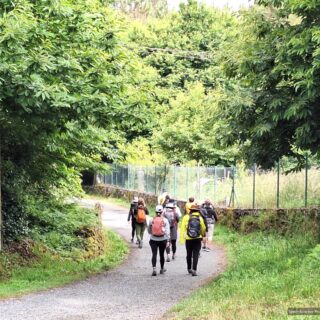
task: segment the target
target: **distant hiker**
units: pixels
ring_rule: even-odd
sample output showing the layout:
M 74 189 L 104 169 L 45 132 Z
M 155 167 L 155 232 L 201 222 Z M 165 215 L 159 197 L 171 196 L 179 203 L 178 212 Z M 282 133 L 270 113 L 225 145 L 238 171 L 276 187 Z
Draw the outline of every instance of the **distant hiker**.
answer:
M 187 255 L 186 259 L 188 272 L 193 276 L 197 276 L 197 268 L 202 239 L 205 236 L 206 232 L 204 221 L 200 213 L 200 206 L 196 205 L 192 205 L 190 209 L 190 213 L 185 215 L 182 220 L 180 234 L 180 240 L 181 244 L 185 243 Z
M 136 209 L 134 209 L 134 216 L 136 220 L 135 227 L 136 225 L 136 236 L 138 243 L 139 248 L 142 248 L 143 244 L 143 238 L 147 220 L 146 216 L 150 214 L 149 213 L 144 201 L 143 198 L 139 198 L 138 201 L 138 205 Z
M 205 226 L 206 234 L 203 238 L 203 245 L 202 249 L 205 251 L 210 251 L 210 250 L 207 246 L 207 238 L 206 236 L 208 232 L 208 228 L 207 215 L 207 211 L 201 206 L 199 206 L 199 210 L 200 214 L 202 217 L 204 221 Z
M 190 212 L 190 210 L 191 206 L 195 204 L 195 198 L 193 197 L 189 197 L 188 201 L 185 206 L 185 214 L 189 214 Z
M 163 207 L 163 209 L 168 201 L 169 198 L 170 200 L 170 196 L 167 191 L 164 190 L 161 195 L 158 196 L 158 205 L 162 205 Z
M 170 200 L 166 206 L 164 210 L 163 215 L 168 221 L 170 226 L 170 245 L 167 245 L 166 249 L 167 257 L 166 261 L 170 263 L 170 256 L 169 258 L 170 252 L 170 248 L 172 248 L 172 260 L 174 260 L 175 259 L 176 249 L 177 233 L 178 225 L 180 217 L 178 213 L 177 212 L 177 207 L 174 200 Z
M 159 248 L 160 266 L 160 274 L 164 274 L 166 270 L 164 267 L 165 261 L 164 253 L 167 245 L 168 245 L 170 238 L 170 226 L 168 220 L 162 216 L 163 209 L 162 205 L 157 205 L 156 210 L 156 215 L 150 222 L 148 226 L 148 231 L 150 235 L 150 239 L 149 243 L 152 251 L 152 268 L 153 266 L 152 277 L 157 275 L 156 269 L 157 257 L 157 252 Z
M 206 237 L 207 239 L 208 244 L 211 244 L 212 242 L 213 235 L 215 223 L 218 221 L 217 213 L 216 215 L 215 209 L 212 203 L 209 199 L 206 199 L 202 206 L 206 211 L 206 217 L 208 229 Z
M 135 196 L 133 199 L 133 201 L 131 203 L 128 215 L 128 221 L 129 223 L 131 219 L 132 234 L 131 232 L 132 237 L 131 238 L 131 242 L 134 242 L 134 238 L 136 227 L 136 220 L 134 214 L 134 213 L 138 206 L 138 197 Z

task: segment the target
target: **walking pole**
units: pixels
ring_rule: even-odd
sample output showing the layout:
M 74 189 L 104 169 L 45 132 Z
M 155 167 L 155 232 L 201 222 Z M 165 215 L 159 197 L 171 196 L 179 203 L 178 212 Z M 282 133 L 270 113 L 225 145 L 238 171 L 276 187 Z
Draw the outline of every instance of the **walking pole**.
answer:
M 255 208 L 255 204 L 256 206 L 255 202 L 256 198 L 255 200 L 256 186 L 256 165 L 254 162 L 253 169 L 253 203 L 252 205 L 254 210 Z

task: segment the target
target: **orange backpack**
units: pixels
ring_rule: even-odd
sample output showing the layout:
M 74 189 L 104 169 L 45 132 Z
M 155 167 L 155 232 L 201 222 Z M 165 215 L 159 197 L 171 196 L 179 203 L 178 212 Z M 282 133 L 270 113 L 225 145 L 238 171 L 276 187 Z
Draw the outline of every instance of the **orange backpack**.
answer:
M 157 237 L 161 237 L 165 235 L 165 225 L 163 217 L 157 216 L 153 219 L 152 223 L 151 232 L 152 235 Z
M 139 223 L 145 223 L 146 221 L 146 216 L 145 209 L 142 207 L 138 207 L 136 218 L 136 222 Z

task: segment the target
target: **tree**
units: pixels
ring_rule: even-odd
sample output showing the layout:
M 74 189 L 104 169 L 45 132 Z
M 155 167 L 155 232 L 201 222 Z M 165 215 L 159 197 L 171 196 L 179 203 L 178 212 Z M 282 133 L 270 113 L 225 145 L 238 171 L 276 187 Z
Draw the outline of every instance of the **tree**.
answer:
M 2 171 L 3 203 L 5 231 L 12 238 L 17 237 L 27 230 L 27 213 L 24 209 L 24 199 L 27 194 L 57 195 L 60 187 L 65 197 L 67 191 L 74 192 L 79 183 L 80 170 L 105 167 L 100 160 L 104 156 L 113 159 L 117 157 L 117 143 L 132 139 L 149 131 L 152 113 L 147 111 L 150 106 L 149 92 L 141 80 L 148 77 L 148 73 L 135 54 L 120 44 L 122 24 L 116 21 L 113 11 L 102 5 L 99 0 L 45 1 L 22 0 L 14 2 L 5 0 L 0 3 L 0 28 L 1 32 L 0 45 L 1 56 L 0 79 L 0 132 L 2 148 Z
M 226 70 L 232 80 L 248 92 L 248 98 L 236 108 L 228 103 L 223 105 L 222 113 L 235 133 L 233 138 L 238 140 L 242 146 L 243 153 L 248 162 L 256 162 L 265 167 L 271 167 L 281 156 L 300 156 L 295 150 L 309 150 L 314 154 L 319 154 L 320 140 L 320 115 L 319 111 L 320 97 L 320 53 L 319 49 L 320 39 L 320 30 L 319 23 L 320 3 L 316 1 L 299 0 L 283 1 L 257 1 L 266 8 L 253 10 L 251 14 L 244 17 L 243 43 L 237 43 L 233 48 L 235 54 L 229 66 Z

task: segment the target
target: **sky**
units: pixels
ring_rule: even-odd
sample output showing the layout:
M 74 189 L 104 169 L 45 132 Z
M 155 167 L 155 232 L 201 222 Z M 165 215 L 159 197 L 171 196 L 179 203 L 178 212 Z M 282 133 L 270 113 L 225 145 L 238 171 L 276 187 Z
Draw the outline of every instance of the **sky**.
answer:
M 235 10 L 239 9 L 242 5 L 242 7 L 247 7 L 251 2 L 251 4 L 255 1 L 251 0 L 197 0 L 200 2 L 204 2 L 209 6 L 213 6 L 221 8 L 228 6 L 230 9 Z M 187 2 L 184 0 L 168 0 L 169 9 L 172 10 L 176 9 L 179 7 L 179 3 L 183 2 Z

